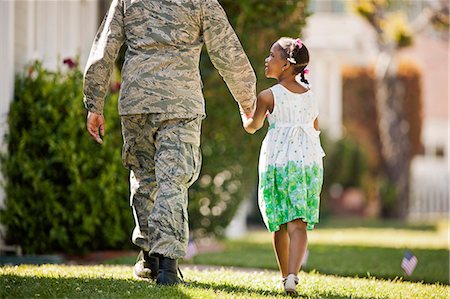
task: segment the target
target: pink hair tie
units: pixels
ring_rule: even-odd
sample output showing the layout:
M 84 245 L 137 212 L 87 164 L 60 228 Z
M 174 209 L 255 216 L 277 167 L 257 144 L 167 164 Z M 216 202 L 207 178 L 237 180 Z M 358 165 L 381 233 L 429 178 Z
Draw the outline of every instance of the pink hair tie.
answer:
M 299 38 L 295 40 L 295 43 L 300 47 L 298 48 L 302 48 L 303 44 L 301 40 L 301 38 L 300 40 Z
M 306 75 L 310 73 L 309 69 L 305 68 L 303 71 L 304 74 Z

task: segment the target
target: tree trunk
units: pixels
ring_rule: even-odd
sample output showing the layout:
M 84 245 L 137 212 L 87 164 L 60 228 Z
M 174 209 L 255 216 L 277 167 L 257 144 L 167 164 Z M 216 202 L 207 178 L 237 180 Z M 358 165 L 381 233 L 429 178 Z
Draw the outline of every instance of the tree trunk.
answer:
M 401 218 L 405 218 L 408 213 L 409 191 L 409 181 L 411 157 L 411 147 L 408 133 L 409 131 L 409 125 L 403 112 L 405 91 L 404 86 L 398 77 L 395 53 L 384 53 L 389 61 L 384 61 L 380 60 L 377 65 L 379 70 L 380 64 L 385 63 L 386 67 L 384 71 L 377 72 L 377 106 L 379 121 L 379 130 L 384 168 L 385 176 L 390 184 L 394 189 L 396 198 L 391 199 L 395 204 L 389 208 L 394 209 L 387 212 L 387 216 L 392 216 Z M 390 202 L 388 198 L 380 199 L 385 202 Z

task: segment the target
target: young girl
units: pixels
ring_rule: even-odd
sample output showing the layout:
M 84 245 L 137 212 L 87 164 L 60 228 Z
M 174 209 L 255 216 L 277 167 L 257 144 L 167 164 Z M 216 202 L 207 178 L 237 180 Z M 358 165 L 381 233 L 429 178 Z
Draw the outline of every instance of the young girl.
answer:
M 318 105 L 307 85 L 309 81 L 305 80 L 306 67 L 309 61 L 309 54 L 307 49 L 300 39 L 281 38 L 271 46 L 270 54 L 265 61 L 265 73 L 267 77 L 277 79 L 278 83 L 269 89 L 263 91 L 258 95 L 256 109 L 252 117 L 242 116 L 245 130 L 252 134 L 263 126 L 264 120 L 267 114 L 269 125 L 267 134 L 262 144 L 259 163 L 259 206 L 265 223 L 270 232 L 273 232 L 273 243 L 280 271 L 285 292 L 289 294 L 297 294 L 296 287 L 298 280 L 297 276 L 307 247 L 307 230 L 311 230 L 318 221 L 319 215 L 319 205 L 323 174 L 322 158 L 325 154 L 321 148 L 318 127 Z M 295 81 L 298 74 L 305 86 Z

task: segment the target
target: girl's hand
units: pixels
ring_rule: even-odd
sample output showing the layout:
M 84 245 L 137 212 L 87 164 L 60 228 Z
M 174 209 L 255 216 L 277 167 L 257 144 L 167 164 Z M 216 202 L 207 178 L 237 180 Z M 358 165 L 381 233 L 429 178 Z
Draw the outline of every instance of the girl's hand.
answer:
M 241 113 L 244 128 L 248 133 L 253 134 L 263 126 L 267 111 L 273 111 L 274 103 L 274 99 L 271 90 L 268 89 L 263 91 L 259 94 L 257 98 L 256 109 L 252 116 L 248 116 Z
M 253 114 L 246 114 L 240 106 L 239 109 L 239 110 L 243 126 L 245 129 L 245 124 L 252 118 Z

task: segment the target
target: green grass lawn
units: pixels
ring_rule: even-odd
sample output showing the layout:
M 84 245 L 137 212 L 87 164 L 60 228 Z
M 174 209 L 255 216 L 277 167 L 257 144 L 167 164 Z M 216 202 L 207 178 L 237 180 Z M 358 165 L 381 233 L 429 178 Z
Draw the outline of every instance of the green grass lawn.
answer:
M 377 221 L 366 223 L 350 220 L 340 221 L 332 220 L 323 223 L 309 234 L 309 259 L 299 276 L 300 282 L 298 289 L 302 298 L 450 298 L 449 276 L 448 222 L 443 222 L 436 225 L 403 224 Z M 195 298 L 285 298 L 279 287 L 279 275 L 271 244 L 271 234 L 262 230 L 252 232 L 238 240 L 224 240 L 224 251 L 198 254 L 190 263 L 196 264 L 258 268 L 263 270 L 254 270 L 229 268 L 200 270 L 191 265 L 185 265 L 183 272 L 189 286 L 159 287 L 152 283 L 133 279 L 131 274 L 135 256 L 108 261 L 109 265 L 87 266 L 49 265 L 37 266 L 8 266 L 0 267 L 0 298 Z M 418 266 L 411 277 L 404 276 L 400 264 L 405 249 L 412 250 L 419 260 Z
M 322 227 L 309 232 L 309 256 L 307 265 L 302 269 L 307 272 L 314 271 L 325 274 L 333 274 L 343 276 L 373 277 L 389 279 L 401 278 L 410 281 L 422 281 L 428 283 L 440 282 L 444 284 L 449 284 L 449 276 L 448 223 L 444 222 L 431 226 L 418 225 L 401 226 L 390 223 L 383 226 L 381 222 L 358 226 L 356 222 L 350 226 L 348 221 L 332 221 Z M 271 234 L 265 231 L 257 231 L 248 234 L 242 239 L 224 242 L 225 248 L 224 252 L 206 253 L 195 256 L 193 260 L 194 264 L 222 265 L 271 269 L 278 269 L 271 244 Z M 411 250 L 417 257 L 419 261 L 414 273 L 410 276 L 405 276 L 400 266 L 405 249 Z
M 279 274 L 275 271 L 265 271 L 247 272 L 224 269 L 202 271 L 195 269 L 184 269 L 184 275 L 190 286 L 158 287 L 154 283 L 132 279 L 131 272 L 133 267 L 112 265 L 106 266 L 74 266 L 58 265 L 24 266 L 6 266 L 0 268 L 0 298 L 155 298 L 159 299 L 166 298 L 221 298 L 285 298 L 279 287 Z M 353 278 L 302 272 L 299 276 L 300 280 L 298 289 L 301 298 L 397 298 L 401 299 L 414 298 L 448 298 L 450 287 L 438 284 L 430 285 L 406 282 L 399 280 L 380 280 L 373 278 Z
M 302 270 L 308 272 L 313 271 L 324 274 L 331 274 L 350 277 L 373 277 L 387 279 L 393 279 L 400 278 L 406 281 L 449 284 L 449 256 L 448 245 L 449 229 L 448 222 L 440 222 L 436 224 L 409 224 L 396 221 L 380 221 L 342 220 L 330 219 L 308 234 L 309 242 L 309 256 L 307 264 Z M 271 234 L 266 231 L 261 230 L 251 232 L 241 239 L 223 241 L 225 250 L 221 252 L 202 253 L 194 257 L 191 263 L 201 265 L 212 265 L 246 267 L 276 270 L 277 266 L 271 243 Z M 411 276 L 405 276 L 400 266 L 405 249 L 411 250 L 419 260 L 417 267 Z M 112 261 L 110 263 L 129 264 L 135 263 L 135 256 Z

